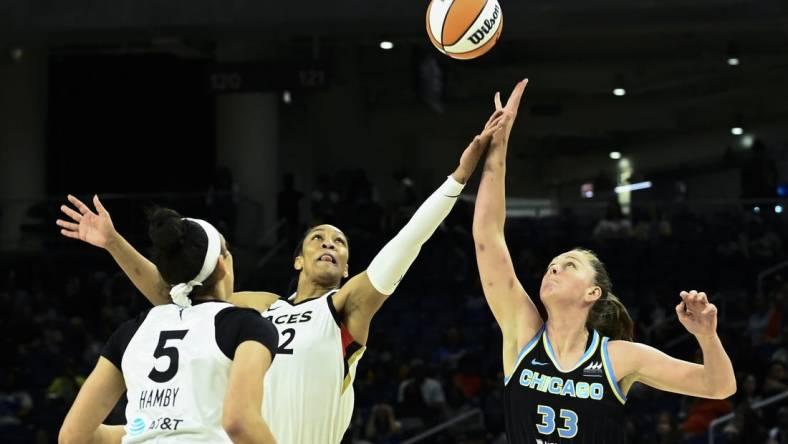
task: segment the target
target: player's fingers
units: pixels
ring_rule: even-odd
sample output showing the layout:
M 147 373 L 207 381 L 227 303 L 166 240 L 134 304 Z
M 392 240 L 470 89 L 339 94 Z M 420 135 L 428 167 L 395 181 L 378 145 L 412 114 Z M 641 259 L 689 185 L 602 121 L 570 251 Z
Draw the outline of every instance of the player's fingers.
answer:
M 71 208 L 65 205 L 61 205 L 60 210 L 65 214 L 77 222 L 81 221 L 81 220 L 83 216 L 79 213 Z
M 518 83 L 515 87 L 507 102 L 506 108 L 514 113 L 519 108 L 520 102 L 524 92 L 525 87 L 529 80 L 525 79 Z
M 61 227 L 70 230 L 74 231 L 78 231 L 79 229 L 79 225 L 75 223 L 69 222 L 66 221 L 61 219 L 57 219 L 56 224 Z
M 495 96 L 494 97 L 494 102 L 496 110 L 502 110 L 503 107 L 502 104 L 500 96 L 500 92 L 496 92 Z
M 490 117 L 486 123 L 485 124 L 485 129 L 486 129 L 493 125 L 493 122 L 502 116 L 504 112 L 503 110 L 496 110 Z
M 701 303 L 708 303 L 708 299 L 706 293 L 704 292 L 700 292 L 698 295 L 699 299 Z
M 97 195 L 94 195 L 93 200 L 94 205 L 96 209 L 99 214 L 107 214 L 106 210 L 100 201 Z
M 713 304 L 708 304 L 708 306 L 700 313 L 704 315 L 711 314 L 716 314 L 717 310 L 716 306 Z
M 74 196 L 69 194 L 68 199 L 79 211 L 83 215 L 90 211 L 90 210 L 84 203 Z
M 64 229 L 61 229 L 60 231 L 63 236 L 75 239 L 79 239 L 79 237 L 78 233 Z
M 507 117 L 503 114 L 501 114 L 501 115 L 491 122 L 490 125 L 484 130 L 487 132 L 496 130 L 499 127 L 504 123 Z

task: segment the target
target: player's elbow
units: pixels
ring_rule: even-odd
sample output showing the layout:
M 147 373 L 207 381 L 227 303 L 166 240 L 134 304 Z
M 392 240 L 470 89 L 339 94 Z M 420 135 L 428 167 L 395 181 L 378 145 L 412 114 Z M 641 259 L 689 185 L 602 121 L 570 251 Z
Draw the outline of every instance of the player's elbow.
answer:
M 250 417 L 251 415 L 241 411 L 231 409 L 224 412 L 222 423 L 223 428 L 227 434 L 234 443 L 250 442 L 250 438 L 254 433 L 254 422 Z
M 222 427 L 233 442 L 240 442 L 244 436 L 248 435 L 248 431 L 249 425 L 247 421 L 245 421 L 243 417 L 239 415 L 232 415 L 224 414 Z
M 61 427 L 59 431 L 58 438 L 58 444 L 79 444 L 85 442 L 87 442 L 75 428 L 71 426 L 66 422 Z
M 732 396 L 736 393 L 737 389 L 737 384 L 734 377 L 729 383 L 718 389 L 715 393 L 714 399 L 726 399 Z

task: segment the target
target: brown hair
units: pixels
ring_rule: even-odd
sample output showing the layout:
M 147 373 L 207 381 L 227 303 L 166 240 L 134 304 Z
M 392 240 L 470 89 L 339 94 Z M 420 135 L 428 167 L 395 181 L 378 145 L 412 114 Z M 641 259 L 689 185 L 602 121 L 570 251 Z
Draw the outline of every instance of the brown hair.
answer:
M 584 253 L 588 255 L 595 272 L 594 285 L 600 287 L 602 294 L 598 300 L 592 306 L 586 321 L 587 328 L 595 329 L 601 334 L 615 340 L 632 340 L 634 324 L 625 306 L 612 292 L 612 283 L 605 266 L 593 251 L 576 247 L 573 251 Z

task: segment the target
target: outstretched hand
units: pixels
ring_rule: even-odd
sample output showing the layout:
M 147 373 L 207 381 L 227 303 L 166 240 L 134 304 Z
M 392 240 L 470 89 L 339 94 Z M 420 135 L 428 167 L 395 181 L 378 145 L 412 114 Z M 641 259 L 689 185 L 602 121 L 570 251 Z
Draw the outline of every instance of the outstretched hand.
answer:
M 474 171 L 481 157 L 489 146 L 494 133 L 503 129 L 503 123 L 504 115 L 503 111 L 496 110 L 490 117 L 486 123 L 481 134 L 477 135 L 463 152 L 460 159 L 460 163 L 457 169 L 452 175 L 454 179 L 461 183 L 466 183 Z
M 517 83 L 509 97 L 505 106 L 502 105 L 500 92 L 496 92 L 494 98 L 495 110 L 503 113 L 503 126 L 502 130 L 493 134 L 492 143 L 507 143 L 516 117 L 519 109 L 520 103 L 526 87 L 528 83 L 528 78 Z
M 676 307 L 676 313 L 681 324 L 692 334 L 696 336 L 708 336 L 716 334 L 717 320 L 717 307 L 713 304 L 709 303 L 707 296 L 704 292 L 698 292 L 694 290 L 688 292 L 683 290 L 680 294 L 682 301 Z
M 76 207 L 76 211 L 67 205 L 61 205 L 61 211 L 72 220 L 71 221 L 60 219 L 56 220 L 56 224 L 61 227 L 61 234 L 66 237 L 81 240 L 97 247 L 106 248 L 109 242 L 117 233 L 112 222 L 110 215 L 100 202 L 98 196 L 93 196 L 93 203 L 96 209 L 95 213 L 85 204 L 73 195 L 68 195 L 68 201 Z

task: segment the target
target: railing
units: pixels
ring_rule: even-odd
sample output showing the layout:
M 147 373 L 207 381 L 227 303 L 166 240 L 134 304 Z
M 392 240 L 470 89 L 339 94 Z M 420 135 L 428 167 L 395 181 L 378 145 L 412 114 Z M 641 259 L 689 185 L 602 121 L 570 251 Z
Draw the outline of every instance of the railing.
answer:
M 710 423 L 708 431 L 708 440 L 709 444 L 714 444 L 715 440 L 714 432 L 717 427 L 732 420 L 735 416 L 735 413 L 730 413 L 715 419 Z M 752 410 L 757 410 L 782 400 L 788 397 L 788 391 L 787 391 L 755 403 L 751 406 Z
M 414 444 L 424 440 L 453 426 L 454 425 L 474 416 L 479 416 L 481 419 L 483 414 L 481 410 L 477 408 L 463 413 L 445 422 L 423 432 L 402 442 L 401 444 Z

